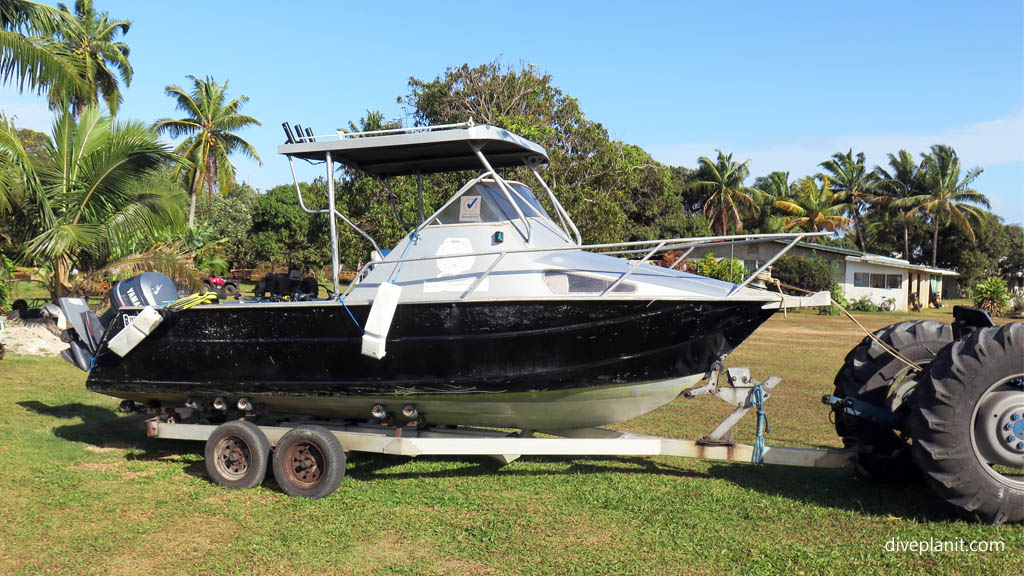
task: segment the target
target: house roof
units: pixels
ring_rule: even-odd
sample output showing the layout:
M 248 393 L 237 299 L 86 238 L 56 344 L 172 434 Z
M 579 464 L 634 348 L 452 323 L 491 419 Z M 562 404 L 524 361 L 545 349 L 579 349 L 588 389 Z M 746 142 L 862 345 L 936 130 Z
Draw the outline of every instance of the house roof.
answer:
M 833 253 L 846 256 L 846 260 L 905 269 L 915 270 L 945 276 L 960 276 L 956 271 L 921 265 L 913 264 L 906 260 L 828 245 L 805 242 L 801 242 L 796 245 L 807 249 Z M 784 244 L 786 243 L 782 241 L 775 241 Z

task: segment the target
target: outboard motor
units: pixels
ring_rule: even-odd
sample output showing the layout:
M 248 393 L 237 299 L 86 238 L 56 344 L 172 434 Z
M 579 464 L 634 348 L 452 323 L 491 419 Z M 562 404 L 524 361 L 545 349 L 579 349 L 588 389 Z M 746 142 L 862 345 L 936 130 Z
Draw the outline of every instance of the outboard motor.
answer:
M 80 298 L 60 298 L 60 306 L 63 322 L 60 327 L 63 331 L 61 337 L 70 347 L 60 355 L 67 361 L 85 371 L 90 371 L 92 359 L 98 350 L 111 321 L 122 307 L 140 307 L 151 306 L 160 307 L 179 298 L 177 289 L 172 280 L 165 275 L 154 272 L 146 272 L 129 279 L 116 283 L 109 293 L 110 309 L 99 319 L 88 307 L 87 300 Z

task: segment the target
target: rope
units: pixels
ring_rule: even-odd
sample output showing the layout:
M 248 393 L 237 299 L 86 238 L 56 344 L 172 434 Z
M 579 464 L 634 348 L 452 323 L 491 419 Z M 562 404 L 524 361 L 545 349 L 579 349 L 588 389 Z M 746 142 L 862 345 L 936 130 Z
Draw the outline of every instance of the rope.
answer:
M 757 434 L 752 457 L 752 462 L 760 464 L 764 463 L 765 441 L 764 436 L 770 433 L 770 429 L 765 408 L 764 397 L 764 392 L 760 383 L 753 388 L 754 402 L 757 409 Z
M 917 371 L 922 371 L 923 367 L 914 362 L 902 354 L 897 350 L 877 337 L 876 335 L 865 327 L 845 308 L 834 299 L 830 298 L 831 303 L 839 309 L 842 313 L 858 326 L 863 332 L 888 353 L 909 367 Z M 797 287 L 782 283 L 776 280 L 777 285 L 784 287 L 788 289 L 813 295 L 814 291 L 805 290 Z

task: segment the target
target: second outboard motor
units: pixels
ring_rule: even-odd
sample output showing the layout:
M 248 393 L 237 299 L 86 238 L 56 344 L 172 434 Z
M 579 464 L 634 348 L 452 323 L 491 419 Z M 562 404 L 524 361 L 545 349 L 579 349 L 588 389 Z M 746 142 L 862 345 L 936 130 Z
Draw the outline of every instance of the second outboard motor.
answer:
M 61 313 L 67 326 L 61 337 L 70 347 L 61 354 L 63 358 L 84 371 L 90 371 L 92 358 L 96 355 L 111 320 L 122 307 L 131 307 L 160 306 L 178 299 L 177 289 L 172 280 L 165 275 L 154 272 L 147 272 L 117 283 L 109 292 L 110 310 L 99 319 L 88 307 L 87 300 L 80 298 L 60 298 Z
M 111 307 L 115 311 L 126 306 L 138 307 L 151 306 L 159 307 L 179 298 L 177 288 L 171 279 L 165 275 L 155 272 L 146 272 L 115 284 L 109 295 Z

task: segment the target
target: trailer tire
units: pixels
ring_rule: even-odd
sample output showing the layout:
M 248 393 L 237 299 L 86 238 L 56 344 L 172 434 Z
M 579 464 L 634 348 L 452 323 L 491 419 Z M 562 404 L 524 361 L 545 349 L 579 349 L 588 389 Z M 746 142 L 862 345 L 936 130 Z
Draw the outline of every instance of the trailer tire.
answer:
M 982 328 L 943 350 L 931 365 L 930 377 L 916 392 L 910 423 L 910 431 L 913 438 L 913 456 L 927 483 L 937 495 L 966 517 L 991 524 L 1024 522 L 1024 446 L 1024 407 L 1024 323 L 1015 323 L 999 327 Z M 1022 473 L 1008 475 L 993 468 L 990 462 L 999 458 L 1017 463 Z
M 207 440 L 204 452 L 205 465 L 209 476 L 215 483 L 234 488 L 253 488 L 259 485 L 265 477 L 270 457 L 270 446 L 266 437 L 260 429 L 251 422 L 239 420 L 226 422 L 217 427 Z
M 842 398 L 854 398 L 893 411 L 902 412 L 910 408 L 901 402 L 908 392 L 916 386 L 920 375 L 887 351 L 870 337 L 866 337 L 857 347 L 850 351 L 835 379 L 835 396 Z M 901 431 L 835 410 L 835 427 L 846 448 L 858 449 L 856 464 L 858 474 L 889 482 L 905 484 L 920 481 L 920 473 L 914 465 L 907 440 Z M 939 351 L 953 341 L 952 326 L 935 321 L 909 321 L 891 325 L 874 332 L 876 337 L 925 369 Z
M 337 489 L 344 477 L 346 464 L 346 455 L 338 439 L 328 430 L 320 426 L 312 425 L 297 426 L 282 436 L 275 449 L 273 459 L 273 469 L 275 478 L 278 484 L 285 493 L 291 496 L 318 499 L 329 495 Z

